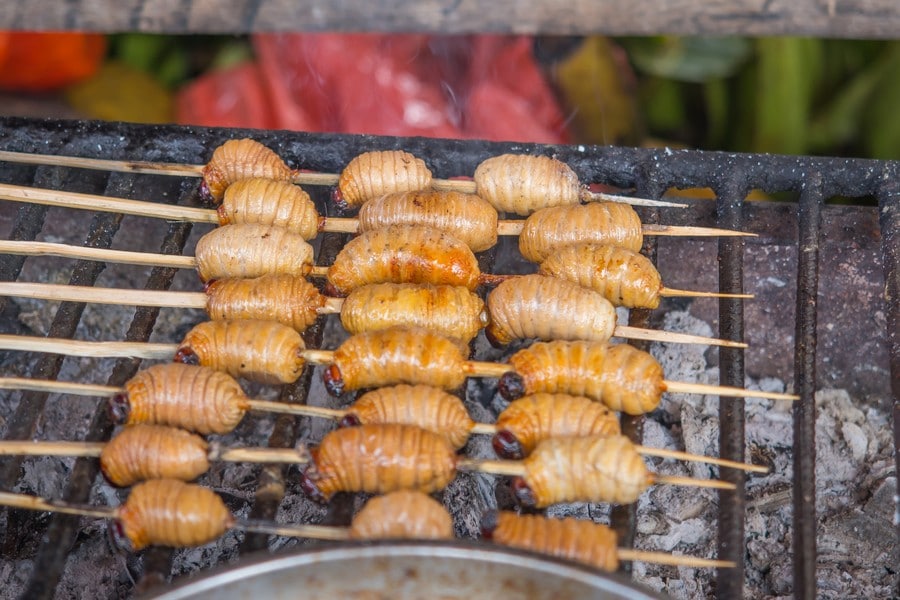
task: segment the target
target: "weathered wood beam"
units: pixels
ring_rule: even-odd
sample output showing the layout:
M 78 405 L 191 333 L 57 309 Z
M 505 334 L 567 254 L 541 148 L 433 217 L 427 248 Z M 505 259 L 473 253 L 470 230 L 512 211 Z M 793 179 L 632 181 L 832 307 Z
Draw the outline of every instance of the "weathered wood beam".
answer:
M 842 38 L 900 38 L 900 2 L 894 0 L 407 0 L 116 0 L 8 0 L 0 4 L 0 29 L 31 30 L 90 30 L 104 32 L 139 31 L 177 33 L 243 33 L 259 31 L 359 31 L 463 33 L 486 32 L 510 33 L 643 35 L 656 34 L 695 35 L 737 35 L 756 36 L 789 35 Z

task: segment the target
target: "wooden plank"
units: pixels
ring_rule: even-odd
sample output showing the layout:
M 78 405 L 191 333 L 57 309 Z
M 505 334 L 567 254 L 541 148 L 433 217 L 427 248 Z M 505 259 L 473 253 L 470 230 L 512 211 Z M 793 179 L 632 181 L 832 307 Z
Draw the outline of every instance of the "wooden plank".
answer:
M 0 4 L 0 29 L 29 30 L 90 30 L 106 32 L 136 31 L 182 33 L 244 33 L 256 31 L 354 31 L 467 33 L 480 32 L 561 34 L 570 35 L 597 33 L 617 35 L 673 34 L 678 35 L 796 35 L 842 38 L 900 38 L 900 2 L 894 0 L 371 0 L 362 3 L 357 0 L 78 0 L 8 0 Z

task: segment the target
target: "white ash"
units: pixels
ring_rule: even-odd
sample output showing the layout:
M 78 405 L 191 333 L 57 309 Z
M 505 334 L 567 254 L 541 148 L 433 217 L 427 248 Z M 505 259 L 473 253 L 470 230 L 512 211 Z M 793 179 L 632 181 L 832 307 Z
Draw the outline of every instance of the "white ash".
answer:
M 820 390 L 816 395 L 816 481 L 818 568 L 818 598 L 889 597 L 895 592 L 897 543 L 893 528 L 896 476 L 891 450 L 892 439 L 888 416 L 873 408 L 860 408 L 844 390 Z M 747 545 L 744 593 L 749 598 L 789 598 L 792 593 L 792 402 L 748 399 L 745 403 L 747 455 L 749 459 L 772 461 L 770 474 L 752 476 L 747 479 L 748 507 L 745 523 Z M 658 485 L 643 496 L 639 503 L 636 543 L 637 548 L 712 557 L 716 554 L 716 493 Z M 712 455 L 718 454 L 718 398 L 666 394 L 659 410 L 644 422 L 644 445 L 676 448 L 682 443 L 688 452 Z M 665 567 L 638 563 L 633 568 L 635 580 L 675 598 L 709 598 L 716 594 L 712 570 Z M 706 359 L 707 347 L 655 345 L 652 350 L 670 380 L 717 383 L 718 370 L 710 367 Z M 718 469 L 707 466 L 654 459 L 654 471 L 700 477 L 716 476 Z M 709 326 L 685 313 L 668 313 L 662 328 L 701 335 L 712 335 Z M 786 392 L 784 383 L 774 379 L 754 380 L 747 378 L 747 388 Z

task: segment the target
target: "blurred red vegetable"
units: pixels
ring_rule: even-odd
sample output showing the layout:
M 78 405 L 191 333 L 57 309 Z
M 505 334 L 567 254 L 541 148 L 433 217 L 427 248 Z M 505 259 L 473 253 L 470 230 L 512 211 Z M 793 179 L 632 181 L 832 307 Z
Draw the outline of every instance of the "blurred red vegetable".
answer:
M 206 75 L 183 90 L 178 102 L 179 122 L 211 126 L 238 126 L 405 136 L 460 137 L 556 143 L 567 141 L 562 111 L 531 55 L 531 38 L 510 36 L 438 37 L 422 35 L 341 34 L 259 34 L 252 39 L 259 62 Z
M 36 92 L 51 91 L 88 78 L 96 72 L 105 54 L 106 42 L 104 35 L 83 33 L 47 33 L 9 32 L 0 34 L 6 41 L 6 52 L 2 52 L 3 41 L 0 41 L 0 88 L 15 91 Z

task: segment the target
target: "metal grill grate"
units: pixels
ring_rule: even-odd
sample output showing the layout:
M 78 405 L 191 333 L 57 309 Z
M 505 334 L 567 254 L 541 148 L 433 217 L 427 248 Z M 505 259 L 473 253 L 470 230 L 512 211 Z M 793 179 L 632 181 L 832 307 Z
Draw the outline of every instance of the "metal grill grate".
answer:
M 743 201 L 750 190 L 799 193 L 796 218 L 798 236 L 794 386 L 801 399 L 794 413 L 793 565 L 795 597 L 816 597 L 815 442 L 815 391 L 817 387 L 817 304 L 824 201 L 835 196 L 877 198 L 887 294 L 887 332 L 894 400 L 894 444 L 900 443 L 900 302 L 900 162 L 593 147 L 543 147 L 521 144 L 331 135 L 2 119 L 0 123 L 0 150 L 202 164 L 214 148 L 228 139 L 249 136 L 269 146 L 293 166 L 335 173 L 358 153 L 373 149 L 401 148 L 424 158 L 438 178 L 471 172 L 484 158 L 505 152 L 551 152 L 574 168 L 583 181 L 599 181 L 635 190 L 639 196 L 658 197 L 669 187 L 710 187 L 718 193 L 713 215 L 711 203 L 682 212 L 668 211 L 664 222 L 691 221 L 728 228 L 757 230 L 760 224 L 772 225 L 785 215 L 794 219 L 793 208 L 766 209 L 750 207 Z M 67 190 L 71 185 L 111 196 L 170 199 L 179 203 L 193 203 L 196 181 L 145 175 L 101 174 L 56 167 L 0 166 L 4 181 Z M 43 535 L 23 597 L 52 598 L 80 529 L 78 519 L 57 515 L 48 524 L 10 510 L 7 519 L 3 552 L 8 557 L 30 528 L 34 540 Z M 744 565 L 745 476 L 728 469 L 721 474 L 738 485 L 737 492 L 723 492 L 719 499 L 718 556 Z M 744 241 L 723 239 L 718 246 L 718 281 L 722 292 L 741 292 L 745 278 L 746 250 Z M 744 459 L 744 412 L 742 403 L 724 400 L 720 404 L 720 448 L 723 458 Z M 284 492 L 284 469 L 264 468 L 251 487 L 256 492 L 251 517 L 274 518 Z M 14 414 L 7 417 L 7 438 L 31 438 L 47 402 L 47 393 L 24 393 Z M 70 502 L 88 501 L 97 472 L 95 461 L 78 460 L 69 475 L 65 496 Z M 48 209 L 23 204 L 11 229 L 10 239 L 35 240 L 47 222 Z M 718 302 L 719 337 L 740 340 L 745 336 L 744 305 L 735 299 Z M 145 553 L 139 591 L 166 580 L 172 571 L 170 551 L 154 550 Z M 48 333 L 54 337 L 74 337 L 85 305 L 63 302 Z M 109 248 L 122 216 L 97 214 L 83 244 Z M 745 377 L 745 353 L 723 350 L 719 354 L 721 384 L 743 386 Z M 128 340 L 148 341 L 156 325 L 158 309 L 138 309 L 127 334 Z M 274 447 L 293 446 L 300 435 L 295 418 L 278 418 L 267 442 Z M 720 598 L 741 597 L 744 578 L 742 569 L 718 573 L 716 592 Z M 192 227 L 172 224 L 161 241 L 162 253 L 183 253 Z M 95 285 L 103 265 L 86 261 L 75 266 L 70 284 Z M 311 390 L 311 375 L 308 371 L 300 381 L 281 390 L 282 401 L 305 402 Z M 38 357 L 30 376 L 52 379 L 60 375 L 61 357 Z M 346 523 L 353 511 L 353 496 L 334 500 L 325 519 L 336 524 Z M 19 478 L 21 460 L 5 459 L 0 464 L 0 489 L 13 489 Z M 94 411 L 86 439 L 107 440 L 112 428 L 103 410 Z M 634 532 L 634 508 L 614 511 L 614 522 L 628 545 Z M 328 234 L 316 249 L 320 264 L 329 264 L 345 238 Z M 138 368 L 136 361 L 122 360 L 114 365 L 108 385 L 122 385 Z M 25 258 L 4 256 L 0 265 L 0 280 L 17 280 Z M 168 289 L 176 273 L 168 269 L 154 269 L 144 285 L 148 289 Z M 266 548 L 266 536 L 246 535 L 240 553 Z M 323 324 L 308 330 L 305 341 L 312 347 L 321 347 Z M 633 310 L 632 321 L 640 326 L 648 322 L 651 314 Z M 640 436 L 640 421 L 625 424 L 633 435 Z M 644 211 L 645 222 L 660 219 L 656 211 Z M 485 270 L 495 261 L 493 252 L 482 259 Z M 653 257 L 658 250 L 652 241 L 644 249 Z M 0 309 L 10 301 L 0 297 Z

